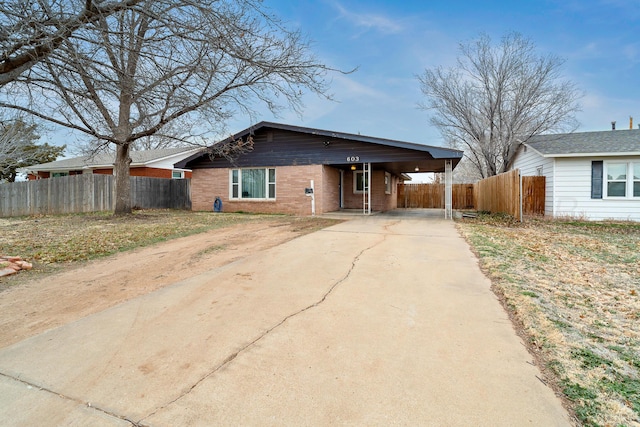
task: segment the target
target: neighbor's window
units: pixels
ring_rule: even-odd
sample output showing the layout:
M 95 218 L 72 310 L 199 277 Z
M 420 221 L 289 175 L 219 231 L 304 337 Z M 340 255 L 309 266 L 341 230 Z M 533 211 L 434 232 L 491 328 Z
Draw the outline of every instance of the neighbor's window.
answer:
M 172 178 L 175 179 L 179 179 L 184 178 L 184 172 L 182 171 L 174 171 L 176 170 L 172 171 Z
M 385 187 L 385 194 L 391 194 L 392 190 L 391 180 L 391 176 L 390 173 L 386 172 L 385 173 L 384 179 Z
M 606 162 L 606 197 L 622 198 L 640 197 L 640 162 Z
M 276 176 L 275 169 L 271 168 L 253 168 L 249 169 L 234 169 L 230 171 L 230 199 L 275 199 L 276 195 Z
M 52 172 L 51 175 L 51 177 L 56 177 L 69 176 L 69 172 Z
M 610 197 L 626 197 L 627 163 L 607 163 L 607 195 Z
M 355 171 L 353 177 L 354 175 L 354 184 L 353 189 L 354 187 L 354 193 L 362 193 L 366 191 L 368 187 L 368 176 L 366 180 L 365 177 L 364 171 Z
M 640 162 L 636 162 L 638 163 L 633 163 L 633 197 L 640 197 Z

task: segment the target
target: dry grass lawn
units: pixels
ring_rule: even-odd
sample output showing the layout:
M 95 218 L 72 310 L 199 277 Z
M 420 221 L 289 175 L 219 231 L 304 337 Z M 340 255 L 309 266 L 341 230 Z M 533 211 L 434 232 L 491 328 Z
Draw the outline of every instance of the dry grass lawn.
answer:
M 640 223 L 587 222 L 568 220 L 527 220 L 524 224 L 514 223 L 505 218 L 481 216 L 477 219 L 461 220 L 456 224 L 475 250 L 485 271 L 493 281 L 495 291 L 501 298 L 532 349 L 536 352 L 548 379 L 565 397 L 581 424 L 589 426 L 627 426 L 640 425 Z

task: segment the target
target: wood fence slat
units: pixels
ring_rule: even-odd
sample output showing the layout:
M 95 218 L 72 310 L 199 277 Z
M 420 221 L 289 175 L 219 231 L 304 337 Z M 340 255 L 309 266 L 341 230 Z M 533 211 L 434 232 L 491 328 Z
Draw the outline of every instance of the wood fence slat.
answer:
M 544 215 L 545 211 L 545 206 L 546 178 L 543 176 L 523 176 L 522 179 L 523 214 L 528 215 Z
M 520 177 L 519 169 L 482 180 L 474 184 L 453 184 L 452 189 L 452 195 L 453 209 L 474 209 L 479 211 L 498 212 L 506 213 L 521 221 L 521 215 L 544 215 L 545 195 L 545 176 Z M 444 184 L 398 184 L 398 207 L 411 208 L 444 208 Z M 522 189 L 520 183 L 522 178 Z
M 444 205 L 445 189 L 444 184 L 400 184 L 398 187 L 398 207 L 411 208 L 432 208 L 443 209 Z M 473 209 L 474 205 L 473 198 L 473 184 L 453 184 L 452 189 L 452 199 L 453 209 Z
M 77 175 L 22 182 L 0 184 L 0 217 L 45 214 L 55 214 L 106 211 L 114 209 L 114 177 L 110 175 L 92 174 Z M 132 206 L 145 209 L 155 208 L 182 209 L 191 209 L 190 179 L 172 179 L 141 177 L 131 177 L 132 199 Z
M 511 215 L 518 220 L 521 220 L 520 185 L 520 170 L 514 170 L 505 173 L 484 179 L 475 184 L 474 190 L 477 201 L 476 208 L 478 211 L 501 212 Z

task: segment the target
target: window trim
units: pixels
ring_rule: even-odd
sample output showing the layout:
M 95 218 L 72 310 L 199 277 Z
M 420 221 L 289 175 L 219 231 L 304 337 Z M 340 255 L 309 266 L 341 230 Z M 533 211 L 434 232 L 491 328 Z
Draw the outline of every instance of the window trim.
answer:
M 640 182 L 640 180 L 634 180 L 634 166 L 640 165 L 640 160 L 612 160 L 610 161 L 604 161 L 602 185 L 602 194 L 604 199 L 615 200 L 636 200 L 640 199 L 640 196 L 634 196 L 634 182 Z M 608 172 L 610 165 L 626 165 L 626 177 L 624 181 L 625 185 L 625 192 L 624 196 L 613 196 L 608 194 L 609 186 L 609 182 L 622 182 L 622 180 L 615 180 L 617 179 L 609 180 L 608 177 L 609 173 Z
M 180 170 L 174 170 L 176 169 L 172 170 L 172 174 L 171 178 L 174 179 L 184 179 L 185 172 Z M 181 174 L 179 175 L 181 176 L 175 176 L 173 175 L 177 173 Z
M 385 181 L 385 194 L 388 195 L 392 194 L 392 178 L 390 173 L 385 171 L 384 177 Z
M 270 167 L 257 167 L 253 168 L 239 168 L 229 169 L 229 200 L 240 201 L 275 201 L 277 197 L 277 175 L 276 168 Z M 265 183 L 264 194 L 267 196 L 263 198 L 243 197 L 242 194 L 242 170 L 263 170 L 265 174 Z M 237 189 L 237 196 L 234 198 L 234 185 Z M 271 187 L 273 187 L 273 197 L 269 197 Z M 236 172 L 237 182 L 234 182 L 234 172 Z M 273 181 L 271 181 L 271 171 L 273 171 Z
M 353 172 L 353 194 L 361 194 L 365 193 L 365 189 L 366 187 L 364 184 L 364 174 L 365 174 L 364 170 L 356 170 L 354 171 Z M 358 191 L 357 187 L 358 179 L 358 175 L 362 175 L 363 177 L 363 189 Z
M 634 167 L 636 167 L 640 169 L 640 160 L 637 162 L 630 162 L 629 168 L 630 176 L 629 178 L 630 182 L 630 193 L 629 193 L 631 198 L 640 198 L 640 194 L 637 196 L 634 195 L 635 191 L 635 185 L 637 182 L 640 187 L 640 177 L 637 179 L 635 179 L 635 172 Z M 640 176 L 640 171 L 639 174 Z

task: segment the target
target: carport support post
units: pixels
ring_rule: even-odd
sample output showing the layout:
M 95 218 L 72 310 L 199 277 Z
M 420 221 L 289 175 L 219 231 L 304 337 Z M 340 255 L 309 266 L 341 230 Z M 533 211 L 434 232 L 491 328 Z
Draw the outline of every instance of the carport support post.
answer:
M 366 163 L 363 163 L 363 214 L 367 215 L 371 215 L 371 204 L 372 184 L 371 179 L 372 172 L 371 163 L 370 162 Z
M 452 219 L 452 166 L 452 160 L 448 159 L 445 162 L 445 219 Z

